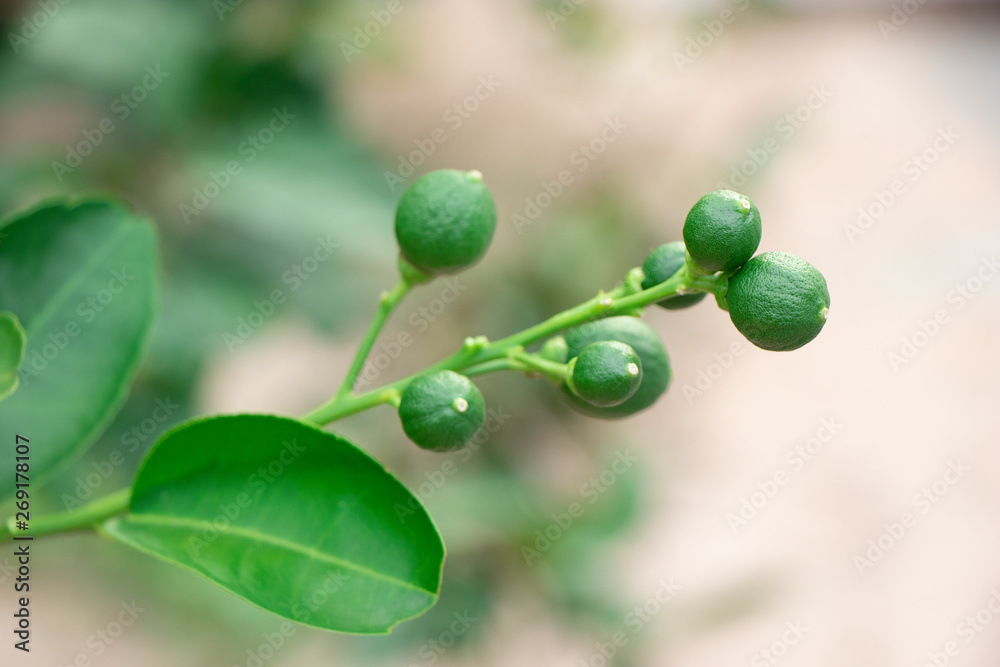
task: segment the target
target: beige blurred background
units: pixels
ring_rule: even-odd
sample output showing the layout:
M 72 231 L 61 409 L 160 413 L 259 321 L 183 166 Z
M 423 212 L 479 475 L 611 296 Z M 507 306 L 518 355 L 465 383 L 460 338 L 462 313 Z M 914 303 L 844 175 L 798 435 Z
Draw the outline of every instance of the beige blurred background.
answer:
M 357 3 L 332 15 L 317 7 L 307 31 L 319 63 L 337 60 L 338 102 L 354 137 L 382 157 L 376 185 L 432 137 L 445 137 L 416 169 L 479 168 L 497 198 L 501 221 L 487 261 L 459 279 L 460 295 L 431 319 L 418 313 L 446 295 L 443 283 L 419 289 L 386 330 L 384 340 L 413 332 L 416 344 L 386 372 L 398 377 L 450 352 L 465 334 L 506 334 L 612 285 L 655 244 L 678 239 L 687 209 L 704 193 L 726 185 L 751 196 L 763 214 L 763 250 L 794 251 L 818 267 L 828 279 L 832 302 L 829 323 L 814 343 L 789 354 L 752 348 L 709 301 L 689 311 L 650 310 L 645 317 L 662 335 L 675 365 L 672 388 L 651 410 L 623 422 L 595 423 L 538 400 L 542 386 L 523 397 L 525 379 L 504 377 L 483 381 L 488 403 L 507 408 L 511 418 L 482 448 L 509 448 L 527 485 L 540 491 L 542 515 L 561 512 L 622 451 L 632 451 L 642 475 L 642 512 L 573 578 L 583 596 L 606 591 L 620 609 L 600 624 L 553 612 L 548 587 L 559 588 L 559 561 L 528 564 L 517 555 L 532 533 L 496 552 L 507 496 L 485 496 L 483 511 L 462 492 L 482 476 L 464 467 L 427 501 L 458 566 L 474 560 L 494 585 L 492 603 L 472 638 L 449 650 L 368 651 L 370 643 L 301 627 L 264 665 L 297 665 L 794 666 L 980 666 L 1000 663 L 1000 425 L 999 280 L 1000 16 L 991 3 L 631 2 L 402 1 L 400 12 L 356 55 L 343 47 L 383 4 Z M 27 662 L 4 647 L 4 664 L 68 665 L 80 651 L 96 665 L 241 665 L 280 619 L 235 604 L 192 576 L 143 559 L 145 572 L 109 588 L 41 559 L 37 650 Z M 325 399 L 360 339 L 365 317 L 334 338 L 295 317 L 271 323 L 231 355 L 224 349 L 209 359 L 194 391 L 199 412 L 255 410 L 301 413 Z M 441 461 L 410 449 L 386 412 L 337 425 L 350 436 L 384 435 L 371 449 L 416 489 Z M 282 32 L 280 4 L 246 1 L 227 21 L 226 30 L 261 32 L 260 49 Z M 80 536 L 37 545 L 81 561 L 118 562 L 120 547 Z M 150 610 L 99 656 L 86 641 L 134 598 Z M 391 252 L 382 253 L 359 299 L 361 314 L 391 278 Z M 565 288 L 542 309 L 536 299 L 519 305 L 535 279 Z M 184 608 L 206 605 L 214 616 L 199 628 L 183 623 Z M 563 169 L 573 181 L 552 201 L 540 196 Z M 144 588 L 143 579 L 160 577 L 176 590 L 169 600 Z M 189 586 L 199 591 L 196 602 L 183 602 Z

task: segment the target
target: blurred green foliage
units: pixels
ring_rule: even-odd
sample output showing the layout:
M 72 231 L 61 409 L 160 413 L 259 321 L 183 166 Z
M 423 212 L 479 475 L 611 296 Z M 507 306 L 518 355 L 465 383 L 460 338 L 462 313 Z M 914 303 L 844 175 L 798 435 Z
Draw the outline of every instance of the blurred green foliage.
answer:
M 371 8 L 370 3 L 259 0 L 123 2 L 94 0 L 62 4 L 51 18 L 31 2 L 0 7 L 1 34 L 18 36 L 0 58 L 0 202 L 6 215 L 52 195 L 110 190 L 158 222 L 163 245 L 162 305 L 152 345 L 130 399 L 103 437 L 83 458 L 45 487 L 36 509 L 62 510 L 67 498 L 98 497 L 128 484 L 158 434 L 198 412 L 199 380 L 210 363 L 231 351 L 230 337 L 278 289 L 285 298 L 261 329 L 282 321 L 304 322 L 316 332 L 340 340 L 358 336 L 372 314 L 377 294 L 394 280 L 393 210 L 398 196 L 387 189 L 382 172 L 395 161 L 352 131 L 342 111 L 341 81 L 346 63 L 339 46 Z M 515 580 L 546 597 L 556 614 L 600 632 L 621 623 L 622 609 L 606 564 L 606 547 L 639 516 L 644 482 L 640 469 L 630 471 L 538 562 L 527 566 L 521 552 L 576 496 L 555 494 L 531 469 L 540 424 L 574 418 L 550 388 L 517 377 L 484 378 L 483 385 L 515 419 L 493 435 L 427 503 L 441 528 L 450 552 L 440 604 L 430 613 L 402 627 L 387 640 L 333 638 L 361 656 L 400 652 L 411 657 L 463 612 L 480 619 L 461 640 L 472 641 L 484 630 L 496 592 Z M 494 336 L 516 331 L 614 284 L 654 241 L 622 232 L 627 213 L 611 193 L 596 193 L 581 211 L 536 229 L 514 256 L 489 259 L 468 278 L 469 295 L 432 325 L 446 342 L 479 332 Z M 240 659 L 277 621 L 191 576 L 143 557 L 80 540 L 51 568 L 72 567 L 91 575 L 114 596 L 141 589 L 159 600 L 159 626 L 205 643 L 204 665 Z M 353 439 L 383 458 L 414 489 L 441 465 L 441 459 L 412 456 L 392 419 L 358 418 Z M 574 27 L 562 32 L 573 41 L 605 40 L 596 6 L 570 16 Z M 601 471 L 609 448 L 595 432 L 576 428 L 574 436 L 591 471 Z M 302 270 L 320 246 L 335 247 L 331 257 L 303 275 Z M 580 255 L 588 258 L 585 281 L 578 271 Z M 118 453 L 126 463 L 103 472 Z M 365 56 L 383 58 L 387 42 Z M 425 355 L 423 340 L 407 354 Z

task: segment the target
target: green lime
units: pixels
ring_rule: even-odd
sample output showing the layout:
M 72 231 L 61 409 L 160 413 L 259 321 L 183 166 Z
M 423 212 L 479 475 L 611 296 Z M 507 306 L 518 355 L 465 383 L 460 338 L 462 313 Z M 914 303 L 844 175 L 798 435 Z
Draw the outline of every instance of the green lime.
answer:
M 441 452 L 458 449 L 466 445 L 484 424 L 486 415 L 483 397 L 477 387 L 465 376 L 452 371 L 442 371 L 420 376 L 413 380 L 402 393 L 399 408 L 399 415 L 403 429 L 407 436 L 421 448 Z
M 429 274 L 453 273 L 471 266 L 482 258 L 491 242 L 497 223 L 497 212 L 493 197 L 482 181 L 482 175 L 476 171 L 439 170 L 428 173 L 418 179 L 403 195 L 396 210 L 395 233 L 403 256 L 416 267 Z
M 805 345 L 817 336 L 826 322 L 830 303 L 830 298 L 825 278 L 816 268 L 798 256 L 783 252 L 767 252 L 753 258 L 730 278 L 726 298 L 732 322 L 741 333 L 755 345 L 763 349 L 777 351 L 790 351 Z
M 641 361 L 633 348 L 619 341 L 600 341 L 588 345 L 577 357 L 570 361 L 570 373 L 567 379 L 567 386 L 574 394 L 593 406 L 600 407 L 612 407 L 620 404 L 633 395 L 639 387 L 642 377 Z
M 642 267 L 645 277 L 642 283 L 642 289 L 648 289 L 666 281 L 675 275 L 684 265 L 686 260 L 684 242 L 677 241 L 661 245 L 652 251 L 646 259 Z M 656 304 L 666 309 L 675 310 L 690 307 L 704 299 L 708 294 L 701 292 L 693 294 L 677 295 L 661 300 Z
M 641 382 L 635 393 L 621 404 L 610 407 L 594 407 L 565 388 L 564 392 L 573 408 L 585 414 L 606 419 L 618 419 L 634 414 L 652 405 L 667 388 L 672 376 L 669 358 L 661 340 L 657 334 L 649 325 L 635 317 L 616 316 L 583 324 L 564 333 L 571 358 L 579 356 L 588 345 L 601 341 L 619 341 L 631 347 L 639 357 L 642 374 Z
M 729 190 L 720 190 L 705 195 L 694 205 L 688 214 L 683 229 L 683 240 L 692 258 L 704 269 L 711 272 L 721 271 L 728 272 L 735 270 L 751 258 L 759 245 L 762 233 L 760 214 L 755 205 L 745 196 Z
M 563 336 L 556 336 L 547 340 L 539 351 L 539 356 L 546 360 L 558 363 L 565 363 L 569 360 L 568 351 L 568 346 Z

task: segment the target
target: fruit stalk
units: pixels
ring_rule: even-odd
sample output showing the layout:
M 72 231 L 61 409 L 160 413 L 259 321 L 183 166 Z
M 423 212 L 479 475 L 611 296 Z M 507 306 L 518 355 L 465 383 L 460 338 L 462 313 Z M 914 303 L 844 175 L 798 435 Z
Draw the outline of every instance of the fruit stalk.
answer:
M 379 335 L 394 310 L 411 289 L 412 285 L 404 276 L 391 291 L 383 293 L 380 300 L 379 309 L 355 356 L 352 364 L 338 392 L 337 397 L 341 398 L 350 394 Z
M 494 342 L 472 339 L 458 352 L 423 371 L 376 389 L 357 395 L 347 393 L 339 394 L 327 403 L 306 415 L 301 419 L 320 425 L 325 425 L 376 406 L 391 402 L 418 376 L 446 370 L 462 372 L 467 369 L 476 370 L 478 374 L 495 370 L 521 370 L 513 364 L 524 364 L 524 359 L 511 359 L 509 355 L 511 349 L 521 349 L 535 342 L 592 320 L 630 313 L 671 296 L 678 294 L 680 290 L 713 292 L 717 278 L 713 276 L 703 276 L 693 280 L 683 268 L 667 281 L 637 292 L 632 280 L 610 292 L 602 293 L 575 307 L 559 313 L 540 323 L 520 332 Z M 639 269 L 633 269 L 629 275 L 633 275 Z

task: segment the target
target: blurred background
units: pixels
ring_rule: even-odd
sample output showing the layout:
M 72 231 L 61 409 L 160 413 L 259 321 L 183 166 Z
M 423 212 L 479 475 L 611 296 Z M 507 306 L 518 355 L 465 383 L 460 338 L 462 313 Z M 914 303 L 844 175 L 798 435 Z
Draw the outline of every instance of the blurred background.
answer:
M 570 412 L 550 386 L 511 374 L 481 378 L 492 422 L 470 451 L 441 456 L 415 449 L 385 408 L 334 425 L 384 462 L 429 506 L 449 549 L 440 604 L 387 637 L 357 638 L 297 626 L 284 634 L 281 619 L 250 606 L 192 574 L 93 536 L 56 537 L 36 545 L 33 653 L 26 657 L 4 642 L 2 664 L 127 666 L 514 665 L 618 667 L 741 665 L 971 666 L 1000 664 L 999 328 L 1000 14 L 993 2 L 800 0 L 508 0 L 192 1 L 10 0 L 0 5 L 0 205 L 5 216 L 53 195 L 110 190 L 156 220 L 162 240 L 162 307 L 151 348 L 129 401 L 100 441 L 35 500 L 51 510 L 126 486 L 158 433 L 191 416 L 235 410 L 303 414 L 332 394 L 395 271 L 393 207 L 406 186 L 428 169 L 480 169 L 499 203 L 499 227 L 487 259 L 466 273 L 416 289 L 387 328 L 362 381 L 374 387 L 445 357 L 468 335 L 504 336 L 611 287 L 655 245 L 680 238 L 685 213 L 702 194 L 725 186 L 748 194 L 763 212 L 763 250 L 794 251 L 825 273 L 832 297 L 831 319 L 815 342 L 790 354 L 752 348 L 709 299 L 689 311 L 646 313 L 671 352 L 675 376 L 671 389 L 651 410 L 619 423 L 599 423 Z M 9 618 L 12 556 L 0 555 L 4 616 Z M 557 519 L 575 501 L 587 509 L 566 528 Z M 288 299 L 269 309 L 276 289 Z

